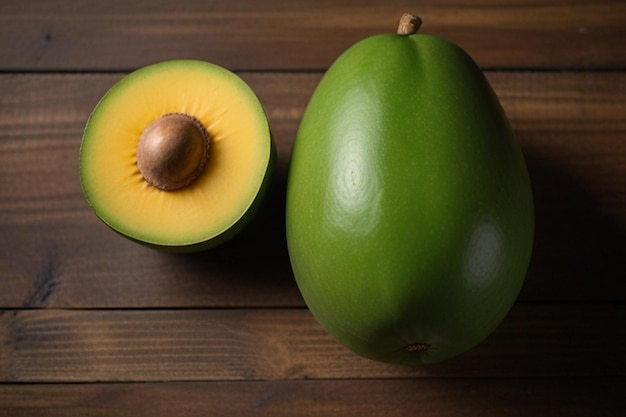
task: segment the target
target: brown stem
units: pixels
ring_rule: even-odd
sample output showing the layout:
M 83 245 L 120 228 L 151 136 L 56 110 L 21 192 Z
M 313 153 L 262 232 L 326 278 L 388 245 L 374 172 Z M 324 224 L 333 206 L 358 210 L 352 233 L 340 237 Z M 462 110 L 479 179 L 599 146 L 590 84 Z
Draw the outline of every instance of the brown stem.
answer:
M 418 16 L 407 13 L 404 13 L 400 19 L 399 24 L 397 30 L 397 34 L 402 35 L 412 35 L 417 33 L 422 23 L 422 21 Z

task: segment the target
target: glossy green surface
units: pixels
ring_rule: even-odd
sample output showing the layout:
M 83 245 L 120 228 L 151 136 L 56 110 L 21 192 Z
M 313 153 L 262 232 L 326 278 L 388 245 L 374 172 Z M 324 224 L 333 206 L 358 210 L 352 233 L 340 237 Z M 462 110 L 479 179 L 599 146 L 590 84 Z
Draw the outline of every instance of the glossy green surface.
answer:
M 289 253 L 297 283 L 311 312 L 331 335 L 357 353 L 375 360 L 415 364 L 437 362 L 457 355 L 480 343 L 500 324 L 514 302 L 523 283 L 532 249 L 534 219 L 531 187 L 523 157 L 497 99 L 479 68 L 460 48 L 436 36 L 419 34 L 410 36 L 379 35 L 361 41 L 345 52 L 330 68 L 318 86 L 304 114 L 295 140 L 288 180 L 286 221 Z M 409 352 L 404 347 L 416 343 L 431 345 L 426 351 Z

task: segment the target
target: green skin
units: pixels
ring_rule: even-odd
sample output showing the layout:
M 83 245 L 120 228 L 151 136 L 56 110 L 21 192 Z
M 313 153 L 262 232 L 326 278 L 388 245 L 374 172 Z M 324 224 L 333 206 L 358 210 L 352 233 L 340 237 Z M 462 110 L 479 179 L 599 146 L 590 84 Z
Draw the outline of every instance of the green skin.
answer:
M 310 310 L 323 327 L 341 343 L 362 356 L 379 361 L 412 364 L 433 363 L 457 356 L 483 341 L 504 319 L 520 292 L 527 270 L 533 246 L 534 213 L 531 187 L 524 159 L 500 104 L 480 69 L 462 49 L 440 38 L 426 34 L 388 35 L 369 37 L 345 51 L 325 74 L 305 111 L 294 144 L 288 180 L 286 217 L 288 248 L 297 284 Z

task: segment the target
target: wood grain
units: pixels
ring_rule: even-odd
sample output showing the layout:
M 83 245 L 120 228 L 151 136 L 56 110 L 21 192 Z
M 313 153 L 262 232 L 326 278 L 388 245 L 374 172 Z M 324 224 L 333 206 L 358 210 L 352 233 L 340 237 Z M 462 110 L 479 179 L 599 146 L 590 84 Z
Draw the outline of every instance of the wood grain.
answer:
M 77 160 L 82 131 L 86 118 L 101 96 L 123 74 L 0 74 L 0 146 L 0 301 L 1 307 L 73 307 L 80 308 L 121 307 L 297 307 L 303 305 L 291 274 L 284 237 L 284 195 L 291 144 L 302 112 L 321 74 L 317 73 L 240 73 L 259 96 L 268 114 L 278 148 L 278 167 L 268 202 L 256 221 L 240 238 L 214 251 L 190 256 L 163 254 L 128 242 L 108 229 L 90 211 L 79 185 Z M 521 301 L 624 301 L 626 297 L 626 242 L 626 94 L 626 72 L 492 72 L 486 72 L 503 104 L 527 158 L 535 194 L 537 225 L 535 251 Z
M 425 0 L 418 3 L 407 0 L 234 1 L 170 0 L 33 0 L 0 2 L 0 416 L 264 416 L 594 416 L 623 417 L 626 413 L 626 129 L 626 3 L 622 0 Z M 293 137 L 309 97 L 330 63 L 349 45 L 369 35 L 392 32 L 401 12 L 418 13 L 424 21 L 421 32 L 441 35 L 464 47 L 485 71 L 509 116 L 527 160 L 535 195 L 537 226 L 533 260 L 520 298 L 500 327 L 483 343 L 458 358 L 434 366 L 411 368 L 368 361 L 355 355 L 329 337 L 304 306 L 291 273 L 284 235 L 284 194 Z M 238 72 L 258 94 L 269 117 L 278 150 L 278 168 L 266 206 L 250 227 L 234 241 L 210 252 L 188 256 L 165 254 L 129 242 L 105 227 L 88 208 L 78 180 L 78 150 L 86 117 L 106 90 L 129 71 L 152 62 L 178 58 L 195 58 L 215 62 Z
M 3 348 L 0 358 L 0 382 L 178 381 L 275 380 L 376 378 L 525 377 L 626 377 L 626 356 L 623 347 L 626 342 L 626 307 L 611 305 L 516 305 L 504 323 L 484 343 L 458 358 L 439 364 L 422 367 L 409 367 L 372 362 L 357 356 L 330 338 L 306 309 L 152 310 L 59 310 L 51 309 L 4 311 L 0 315 L 0 344 Z
M 26 2 L 1 2 L 0 7 L 0 71 L 100 71 L 129 70 L 157 61 L 179 58 L 196 58 L 211 61 L 236 70 L 323 70 L 348 46 L 367 36 L 395 31 L 398 19 L 404 11 L 419 14 L 424 21 L 422 32 L 441 35 L 462 46 L 485 68 L 625 68 L 624 40 L 626 36 L 626 4 L 620 0 L 563 0 L 547 2 L 540 0 L 492 0 L 473 3 L 462 0 L 426 0 L 419 3 L 407 0 L 316 1 L 210 2 L 197 0 L 177 1 L 113 1 L 33 0 Z
M 581 379 L 530 379 L 476 379 L 362 380 L 325 381 L 209 382 L 120 384 L 55 385 L 0 385 L 0 403 L 10 408 L 12 417 L 55 417 L 138 416 L 165 417 L 182 414 L 187 417 L 204 416 L 223 416 L 324 417 L 331 416 L 362 417 L 415 416 L 432 417 L 461 415 L 469 417 L 502 417 L 561 415 L 571 417 L 601 416 L 606 417 L 622 417 L 626 411 L 622 396 L 626 388 L 626 382 L 622 379 L 603 378 Z

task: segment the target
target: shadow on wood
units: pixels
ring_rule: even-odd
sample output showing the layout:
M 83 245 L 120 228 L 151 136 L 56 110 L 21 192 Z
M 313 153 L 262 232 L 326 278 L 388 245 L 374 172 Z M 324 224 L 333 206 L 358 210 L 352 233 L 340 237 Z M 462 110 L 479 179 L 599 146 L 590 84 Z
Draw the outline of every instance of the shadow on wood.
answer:
M 624 230 L 620 230 L 620 224 L 577 182 L 575 177 L 561 167 L 547 164 L 540 157 L 536 157 L 531 153 L 526 156 L 535 199 L 536 217 L 535 247 L 529 270 L 527 281 L 520 298 L 525 301 L 583 300 L 588 301 L 624 301 L 626 297 L 626 264 Z

